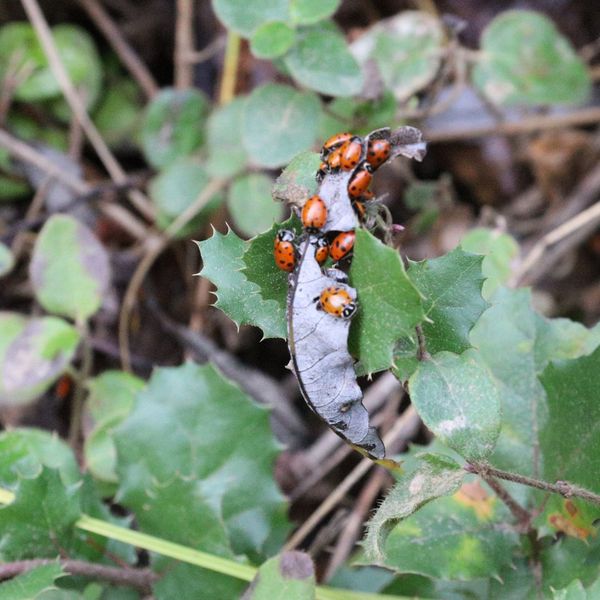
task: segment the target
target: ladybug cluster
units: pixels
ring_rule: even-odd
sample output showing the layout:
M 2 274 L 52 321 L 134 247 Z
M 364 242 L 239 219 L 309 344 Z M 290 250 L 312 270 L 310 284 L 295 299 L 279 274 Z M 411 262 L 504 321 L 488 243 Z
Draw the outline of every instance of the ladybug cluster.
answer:
M 373 199 L 374 194 L 368 190 L 374 171 L 382 165 L 391 155 L 391 143 L 386 139 L 364 139 L 350 133 L 339 133 L 329 138 L 324 144 L 321 150 L 321 163 L 316 175 L 317 182 L 321 184 L 328 174 L 343 171 L 352 172 L 347 185 L 347 194 L 359 222 L 364 222 L 367 210 L 365 204 Z M 318 195 L 313 195 L 304 202 L 300 215 L 305 234 L 316 236 L 315 249 L 315 258 L 321 266 L 330 258 L 335 263 L 347 262 L 351 256 L 355 240 L 354 230 L 337 232 L 333 231 L 327 234 L 322 233 L 328 218 L 328 210 L 325 201 Z M 316 298 L 317 308 L 337 317 L 348 319 L 354 315 L 358 306 L 350 297 L 346 290 L 340 287 L 330 286 L 323 290 L 320 296 Z M 294 271 L 298 258 L 294 232 L 287 230 L 279 230 L 274 242 L 274 256 L 277 267 L 290 273 Z

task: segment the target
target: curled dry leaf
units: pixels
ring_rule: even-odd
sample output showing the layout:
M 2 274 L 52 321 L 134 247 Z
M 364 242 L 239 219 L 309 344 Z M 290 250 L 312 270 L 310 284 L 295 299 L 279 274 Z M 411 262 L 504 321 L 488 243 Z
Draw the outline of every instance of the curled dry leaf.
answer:
M 336 433 L 349 442 L 365 450 L 368 455 L 379 460 L 385 456 L 384 446 L 375 429 L 369 426 L 369 415 L 362 403 L 362 392 L 356 381 L 352 358 L 347 349 L 347 343 L 350 321 L 318 310 L 315 300 L 327 286 L 334 286 L 344 289 L 352 299 L 356 300 L 356 290 L 343 282 L 346 274 L 333 268 L 323 273 L 315 257 L 314 246 L 317 236 L 308 236 L 301 245 L 298 266 L 290 276 L 290 285 L 288 297 L 288 339 L 293 369 L 298 379 L 303 396 L 309 405 Z

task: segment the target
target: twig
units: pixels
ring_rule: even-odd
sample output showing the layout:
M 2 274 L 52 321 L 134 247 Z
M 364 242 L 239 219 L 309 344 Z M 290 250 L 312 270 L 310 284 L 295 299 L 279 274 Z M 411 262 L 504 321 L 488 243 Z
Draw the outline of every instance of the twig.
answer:
M 227 33 L 227 41 L 225 53 L 224 64 L 219 93 L 219 104 L 224 105 L 235 97 L 236 78 L 239 61 L 240 46 L 241 42 L 239 35 L 230 31 Z
M 89 339 L 89 328 L 87 322 L 84 321 L 78 325 L 82 335 L 82 352 L 81 367 L 79 371 L 78 376 L 75 380 L 75 390 L 72 399 L 68 439 L 69 443 L 74 450 L 77 450 L 81 429 L 83 409 L 83 403 L 86 393 L 87 380 L 92 371 L 93 365 L 93 351 Z
M 47 22 L 36 0 L 20 0 L 47 57 L 52 72 L 58 83 L 69 106 L 78 120 L 99 157 L 113 180 L 118 183 L 123 183 L 127 180 L 127 176 L 101 136 L 88 114 L 64 66 L 60 57 Z M 131 190 L 128 195 L 132 203 L 142 215 L 152 220 L 154 216 L 154 211 L 148 199 L 138 190 Z
M 600 122 L 600 107 L 590 107 L 565 114 L 554 115 L 534 116 L 517 121 L 512 121 L 491 125 L 443 130 L 425 130 L 422 136 L 430 143 L 435 143 L 464 140 L 495 135 L 512 136 L 539 130 L 594 124 Z
M 211 339 L 198 332 L 191 331 L 187 328 L 173 321 L 160 310 L 154 301 L 147 301 L 149 308 L 154 313 L 162 327 L 177 338 L 181 342 L 191 348 L 201 362 L 210 361 L 220 369 L 224 375 L 236 382 L 241 388 L 258 401 L 271 407 L 273 411 L 273 416 L 289 434 L 285 440 L 289 444 L 289 437 L 296 438 L 306 436 L 306 427 L 289 398 L 288 399 L 277 382 L 263 372 L 245 365 L 233 355 L 217 346 Z
M 64 570 L 70 574 L 106 581 L 116 585 L 131 587 L 147 594 L 151 592 L 151 587 L 160 577 L 150 569 L 118 568 L 79 560 L 64 559 L 60 560 L 46 559 L 33 559 L 6 563 L 0 565 L 0 580 L 9 579 L 38 567 L 58 563 Z
M 122 363 L 125 370 L 131 370 L 128 333 L 130 315 L 140 288 L 148 272 L 157 258 L 167 246 L 171 240 L 186 224 L 190 222 L 215 194 L 225 186 L 226 181 L 214 179 L 206 186 L 195 201 L 172 222 L 162 235 L 152 234 L 146 241 L 146 250 L 131 279 L 124 296 L 119 318 L 119 345 Z
M 149 70 L 126 40 L 116 24 L 98 0 L 79 0 L 97 26 L 102 32 L 114 50 L 137 83 L 144 92 L 149 100 L 159 91 L 159 87 L 154 78 Z
M 175 42 L 175 53 L 174 57 L 175 73 L 175 87 L 178 89 L 185 89 L 190 88 L 193 84 L 193 63 L 186 58 L 193 52 L 194 46 L 193 35 L 194 5 L 192 0 L 177 0 L 176 11 Z
M 379 466 L 369 479 L 369 480 L 360 493 L 352 511 L 345 523 L 329 563 L 324 577 L 324 581 L 329 581 L 333 576 L 337 570 L 345 561 L 351 553 L 363 527 L 366 516 L 389 476 L 389 472 Z
M 495 478 L 490 476 L 485 473 L 480 473 L 482 478 L 509 509 L 524 532 L 528 530 L 530 526 L 532 515 L 517 502 L 510 494 Z
M 426 342 L 423 330 L 421 325 L 417 325 L 415 328 L 418 342 L 417 357 L 419 361 L 423 361 L 430 360 L 431 356 L 426 347 Z
M 555 483 L 551 483 L 522 475 L 497 469 L 485 463 L 469 463 L 464 467 L 467 472 L 475 473 L 485 477 L 489 476 L 529 486 L 534 488 L 559 494 L 566 498 L 577 497 L 592 503 L 600 505 L 600 495 L 565 481 L 558 481 Z
M 345 495 L 362 477 L 376 463 L 369 459 L 363 459 L 321 504 L 292 536 L 284 546 L 284 550 L 294 549 L 333 508 L 343 499 Z M 393 445 L 397 447 L 404 444 L 407 438 L 406 431 L 412 429 L 412 421 L 420 419 L 411 405 L 398 419 L 392 428 L 384 438 L 384 444 L 391 453 Z
M 548 256 L 549 249 L 571 236 L 571 240 L 563 242 L 560 254 L 576 245 L 582 237 L 591 233 L 600 222 L 600 201 L 590 207 L 542 237 L 532 248 L 521 264 L 518 270 L 513 277 L 513 282 L 520 285 L 525 281 L 527 276 L 541 259 L 544 257 L 546 269 L 550 268 L 558 257 L 558 255 Z M 575 232 L 579 235 L 574 236 Z
M 226 44 L 226 36 L 220 35 L 201 50 L 190 52 L 181 56 L 181 60 L 185 60 L 191 63 L 197 64 L 205 61 L 211 58 L 219 52 Z

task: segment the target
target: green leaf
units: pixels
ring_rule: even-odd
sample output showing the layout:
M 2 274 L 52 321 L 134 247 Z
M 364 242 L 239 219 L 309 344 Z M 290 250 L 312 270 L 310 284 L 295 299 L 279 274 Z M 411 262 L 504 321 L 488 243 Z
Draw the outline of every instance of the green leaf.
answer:
M 502 567 L 511 563 L 513 550 L 518 544 L 518 535 L 505 522 L 511 518 L 508 510 L 499 500 L 477 482 L 467 483 L 457 490 L 458 484 L 450 485 L 458 479 L 458 473 L 441 473 L 438 478 L 453 477 L 453 482 L 444 482 L 449 493 L 456 492 L 450 497 L 440 498 L 428 504 L 395 526 L 385 540 L 385 566 L 401 573 L 415 573 L 445 580 L 468 580 L 486 577 L 498 577 Z
M 217 287 L 217 301 L 215 305 L 228 315 L 237 325 L 250 324 L 262 328 L 265 338 L 274 337 L 286 338 L 287 334 L 285 311 L 276 301 L 261 299 L 259 286 L 249 281 L 241 270 L 244 266 L 243 255 L 248 245 L 231 231 L 224 235 L 215 231 L 211 238 L 198 243 L 203 263 L 203 267 L 200 274 L 213 282 Z
M 21 478 L 35 479 L 45 467 L 58 470 L 60 474 L 62 481 L 69 485 L 75 484 L 82 478 L 79 469 L 71 448 L 56 435 L 37 429 L 20 428 L 0 433 L 0 485 L 13 489 Z
M 291 20 L 298 25 L 307 25 L 316 23 L 329 17 L 334 14 L 340 4 L 341 0 L 290 0 L 290 6 Z
M 600 349 L 597 349 L 593 354 L 572 360 L 553 363 L 548 366 L 541 375 L 541 381 L 547 394 L 548 414 L 546 421 L 542 425 L 540 433 L 540 447 L 543 457 L 543 477 L 548 480 L 566 479 L 571 483 L 578 484 L 598 493 L 600 489 L 597 473 L 600 468 L 600 404 L 598 400 L 598 390 L 600 386 Z
M 255 30 L 252 36 L 250 45 L 252 53 L 259 58 L 269 59 L 276 58 L 283 55 L 291 48 L 294 43 L 296 35 L 295 31 L 285 23 L 280 21 L 271 21 L 265 23 Z
M 206 170 L 212 177 L 223 178 L 233 177 L 242 171 L 248 163 L 249 158 L 243 146 L 240 142 L 240 133 L 243 121 L 243 114 L 246 98 L 238 97 L 225 105 L 218 107 L 212 112 L 207 122 L 207 143 L 208 157 L 206 163 Z
M 577 54 L 567 39 L 560 34 L 551 20 L 537 12 L 522 10 L 504 11 L 490 23 L 484 31 L 481 40 L 481 56 L 473 72 L 473 82 L 493 103 L 510 105 L 515 104 L 569 104 L 582 102 L 588 97 L 590 89 L 590 77 L 584 62 Z
M 91 231 L 84 225 L 66 214 L 52 216 L 47 220 L 36 241 L 30 265 L 30 275 L 36 298 L 46 310 L 81 321 L 87 319 L 96 313 L 102 303 L 110 282 L 110 266 L 107 252 Z
M 14 259 L 13 255 L 11 251 L 7 246 L 0 242 L 0 277 L 7 275 L 13 269 L 14 265 Z
M 496 449 L 490 460 L 496 467 L 532 476 L 539 475 L 542 465 L 535 461 L 540 456 L 534 449 L 540 445 L 538 437 L 540 428 L 547 418 L 547 405 L 546 394 L 538 378 L 550 360 L 577 357 L 590 352 L 598 344 L 600 329 L 588 330 L 564 319 L 552 320 L 546 319 L 534 312 L 531 306 L 531 293 L 526 289 L 511 291 L 500 288 L 493 298 L 494 303 L 482 316 L 471 332 L 471 339 L 496 378 L 502 382 L 502 430 Z
M 501 396 L 499 387 L 478 353 L 471 348 L 459 356 L 448 352 L 440 352 L 428 360 L 421 361 L 416 371 L 409 380 L 409 389 L 412 402 L 427 427 L 446 444 L 468 460 L 478 461 L 487 457 L 493 450 L 500 431 L 501 422 L 500 409 Z
M 139 99 L 139 89 L 135 82 L 129 79 L 119 78 L 108 86 L 93 115 L 94 122 L 105 140 L 110 146 L 130 145 L 139 125 L 140 117 L 142 110 L 142 105 Z
M 273 468 L 278 449 L 270 429 L 268 411 L 256 405 L 239 388 L 223 378 L 211 365 L 199 366 L 189 363 L 180 367 L 156 369 L 146 389 L 139 393 L 136 406 L 114 435 L 118 453 L 117 471 L 121 482 L 117 496 L 119 502 L 133 510 L 142 531 L 223 556 L 233 556 L 234 552 L 258 556 L 275 541 L 280 543 L 287 529 L 284 516 L 285 504 L 273 478 Z
M 444 34 L 440 19 L 428 13 L 419 11 L 405 11 L 394 17 L 381 21 L 368 33 L 353 44 L 353 50 L 363 64 L 369 59 L 374 61 L 387 88 L 391 90 L 398 101 L 405 101 L 431 83 L 440 69 Z
M 482 294 L 485 299 L 489 300 L 500 286 L 507 282 L 511 273 L 511 264 L 516 258 L 519 252 L 519 246 L 513 237 L 508 234 L 495 230 L 484 228 L 475 228 L 468 232 L 461 241 L 461 247 L 466 251 L 485 255 L 482 265 L 482 272 L 486 279 L 483 285 Z
M 360 229 L 356 231 L 353 263 L 350 270 L 350 284 L 358 290 L 359 311 L 351 325 L 349 344 L 350 352 L 360 360 L 359 370 L 364 373 L 371 373 L 389 368 L 393 362 L 393 349 L 397 340 L 401 337 L 412 333 L 416 324 L 423 320 L 424 316 L 422 301 L 419 293 L 406 274 L 401 258 L 397 251 L 384 245 L 368 232 Z
M 285 164 L 299 152 L 308 149 L 315 141 L 318 117 L 321 109 L 320 102 L 315 94 L 308 92 L 299 92 L 288 86 L 279 84 L 269 83 L 254 90 L 246 101 L 243 118 L 242 141 L 246 150 L 256 164 L 267 167 L 277 167 Z
M 272 196 L 276 199 L 287 202 L 292 205 L 298 206 L 302 206 L 305 200 L 316 193 L 318 187 L 315 176 L 321 162 L 319 154 L 314 152 L 304 151 L 295 156 L 285 168 L 277 179 L 273 187 Z
M 55 580 L 66 575 L 58 562 L 57 563 L 44 565 L 36 567 L 1 584 L 0 585 L 0 597 L 3 600 L 30 600 L 35 599 L 44 592 L 57 589 L 54 584 Z
M 141 139 L 143 151 L 149 163 L 156 168 L 163 168 L 178 158 L 190 155 L 204 143 L 205 135 L 205 124 L 209 109 L 209 103 L 206 97 L 197 89 L 178 90 L 167 88 L 160 91 L 152 100 L 146 109 L 141 128 Z
M 16 71 L 19 83 L 13 92 L 16 99 L 28 102 L 40 101 L 61 96 L 62 91 L 52 72 L 45 54 L 31 25 L 24 22 L 4 24 L 0 31 L 0 76 L 5 77 L 8 73 Z M 91 106 L 95 101 L 99 92 L 102 78 L 102 65 L 92 38 L 85 30 L 74 25 L 62 24 L 52 28 L 52 33 L 59 56 L 72 82 L 79 91 L 87 106 Z
M 201 162 L 196 157 L 183 157 L 174 160 L 150 181 L 149 188 L 150 197 L 157 210 L 156 221 L 158 227 L 164 230 L 182 213 L 197 200 L 209 183 L 210 179 Z M 219 192 L 209 198 L 204 206 L 192 220 L 177 233 L 177 237 L 183 238 L 198 230 L 206 221 L 223 200 L 223 194 Z
M 37 479 L 21 479 L 16 488 L 16 499 L 10 504 L 0 508 L 0 528 L 3 534 L 0 540 L 0 555 L 4 561 L 19 560 L 29 558 L 55 557 L 75 544 L 77 535 L 73 527 L 80 514 L 80 486 L 77 484 L 66 486 L 62 481 L 58 471 L 44 467 Z
M 298 551 L 288 551 L 265 562 L 259 569 L 255 578 L 241 600 L 314 600 L 316 591 L 314 566 L 309 555 Z
M 289 13 L 288 0 L 254 0 L 250 3 L 245 0 L 212 0 L 213 8 L 217 16 L 226 27 L 240 34 L 245 37 L 249 37 L 258 27 L 264 23 L 272 21 L 287 21 Z
M 297 43 L 283 59 L 286 66 L 293 78 L 303 86 L 327 95 L 338 96 L 350 96 L 358 94 L 363 87 L 364 79 L 360 67 L 348 49 L 344 37 L 336 31 L 324 29 L 306 31 L 299 39 Z
M 275 300 L 284 312 L 287 310 L 288 278 L 288 273 L 278 268 L 273 257 L 273 249 L 275 237 L 280 229 L 293 230 L 298 236 L 301 232 L 302 228 L 300 220 L 294 215 L 283 223 L 275 223 L 270 230 L 259 235 L 249 241 L 243 257 L 244 267 L 242 271 L 249 281 L 258 285 L 260 295 L 263 300 Z
M 254 236 L 274 225 L 272 224 L 282 217 L 282 205 L 274 202 L 271 196 L 272 180 L 264 174 L 256 173 L 240 177 L 234 181 L 229 190 L 227 205 L 230 213 L 234 220 L 237 229 L 247 236 Z
M 134 404 L 136 395 L 146 386 L 145 381 L 129 373 L 116 370 L 109 370 L 96 377 L 88 380 L 86 384 L 89 390 L 86 406 L 94 420 L 98 422 L 118 416 L 123 417 L 129 413 Z
M 454 493 L 460 486 L 465 476 L 463 469 L 451 458 L 439 454 L 423 453 L 403 464 L 404 471 L 368 524 L 367 534 L 363 542 L 368 559 L 381 563 L 386 560 L 384 546 L 388 537 L 393 529 L 401 522 L 430 501 L 445 495 Z
M 103 420 L 95 426 L 85 439 L 84 450 L 84 454 L 87 468 L 93 477 L 98 480 L 105 483 L 118 483 L 118 477 L 116 471 L 116 449 L 114 444 L 113 435 L 114 430 L 122 421 L 124 417 L 116 416 L 115 417 Z
M 567 587 L 559 590 L 552 589 L 553 597 L 552 595 L 553 600 L 593 600 L 600 597 L 600 578 L 586 590 L 581 581 L 577 579 L 570 583 Z
M 456 249 L 446 255 L 438 258 L 411 264 L 408 270 L 408 276 L 424 298 L 423 302 L 426 318 L 422 326 L 427 348 L 430 354 L 435 354 L 441 351 L 450 351 L 458 354 L 470 348 L 469 332 L 488 305 L 481 295 L 483 279 L 482 270 L 482 257 L 466 253 L 460 249 Z M 414 335 L 401 342 L 399 350 L 395 355 L 395 374 L 402 380 L 408 378 L 417 367 L 417 347 Z
M 16 313 L 0 312 L 0 403 L 9 406 L 29 403 L 43 393 L 65 370 L 73 358 L 80 340 L 78 331 L 63 320 L 55 317 L 47 317 L 26 319 Z

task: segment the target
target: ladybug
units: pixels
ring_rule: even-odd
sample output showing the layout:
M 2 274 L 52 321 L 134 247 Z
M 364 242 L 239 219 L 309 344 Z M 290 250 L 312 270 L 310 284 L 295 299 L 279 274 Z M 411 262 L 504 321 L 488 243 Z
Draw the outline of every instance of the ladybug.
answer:
M 306 201 L 302 209 L 301 218 L 304 228 L 310 233 L 314 233 L 321 229 L 324 226 L 327 219 L 327 208 L 323 200 L 318 195 L 314 195 Z
M 341 166 L 342 152 L 344 148 L 344 144 L 331 152 L 327 157 L 326 162 L 330 170 L 333 171 L 338 170 Z
M 274 254 L 275 262 L 278 268 L 285 271 L 290 272 L 294 270 L 296 262 L 296 249 L 293 242 L 294 242 L 295 236 L 294 232 L 286 229 L 282 229 L 277 234 L 274 241 Z
M 340 232 L 333 240 L 329 248 L 329 254 L 333 260 L 337 262 L 350 255 L 354 246 L 355 238 L 355 231 Z
M 391 145 L 388 140 L 380 139 L 375 139 L 373 140 L 369 140 L 367 150 L 367 160 L 374 170 L 380 166 L 389 158 L 391 151 Z
M 326 162 L 321 162 L 319 168 L 316 173 L 316 182 L 321 183 L 328 172 L 328 166 Z
M 363 202 L 358 200 L 354 200 L 353 202 L 352 200 L 352 206 L 357 214 L 359 221 L 363 222 L 365 219 L 366 214 L 366 210 L 365 206 Z
M 326 261 L 329 254 L 329 244 L 326 237 L 322 236 L 322 237 L 318 238 L 316 242 L 316 246 L 315 257 L 318 263 L 321 265 Z
M 334 150 L 353 137 L 351 133 L 346 132 L 342 133 L 339 133 L 332 136 L 325 141 L 321 150 L 321 157 L 324 161 L 328 155 Z
M 363 146 L 361 138 L 355 135 L 351 140 L 345 142 L 339 149 L 340 155 L 340 167 L 344 170 L 352 170 L 357 166 L 362 156 Z
M 372 175 L 373 169 L 369 163 L 365 161 L 360 166 L 349 181 L 348 188 L 348 192 L 351 199 L 358 199 L 365 194 L 372 179 Z
M 324 289 L 318 298 L 317 310 L 322 310 L 332 315 L 346 319 L 351 318 L 357 310 L 358 306 L 352 299 L 346 290 L 338 287 L 331 286 Z

